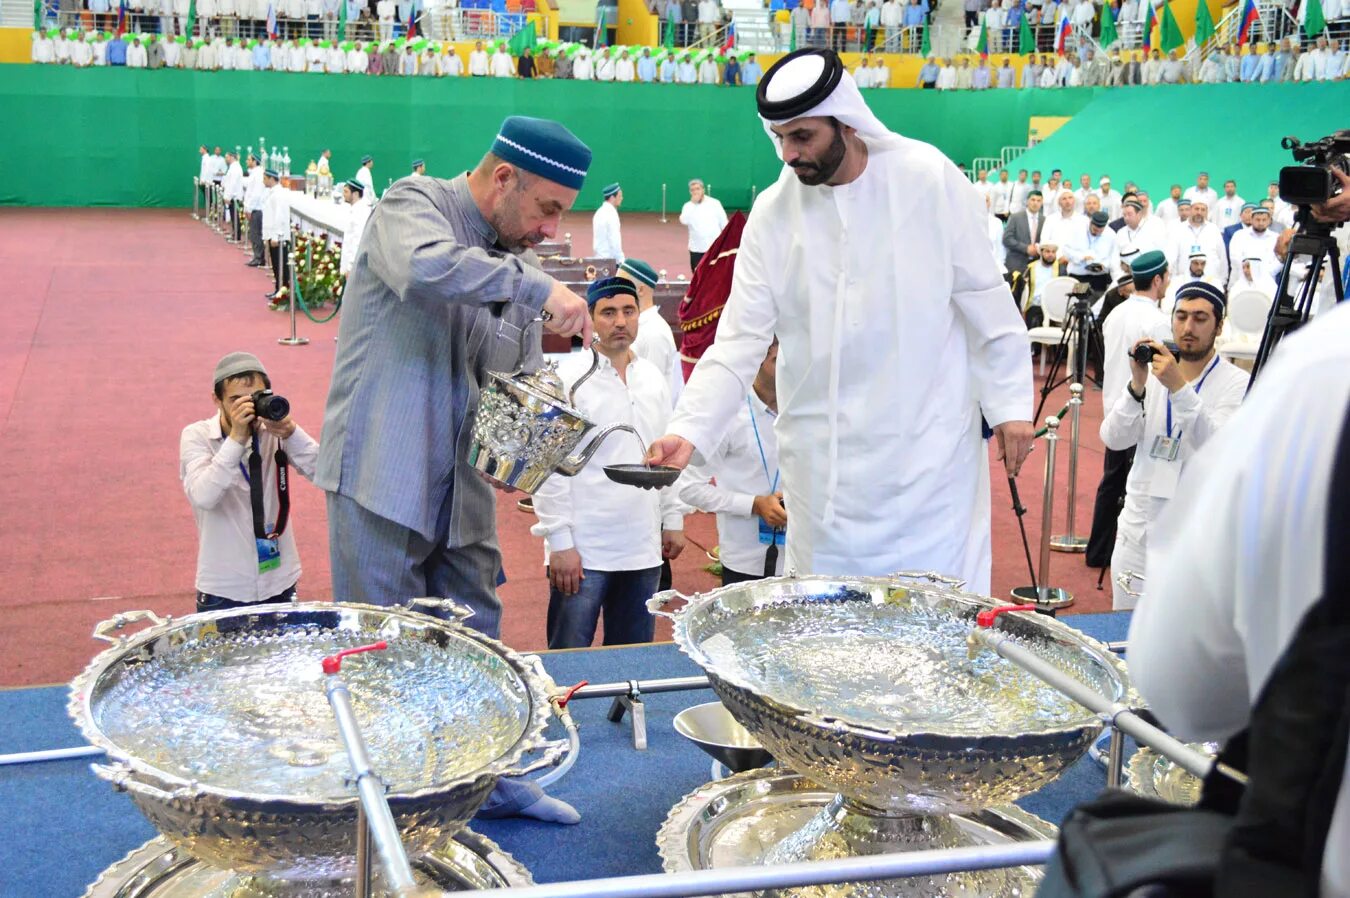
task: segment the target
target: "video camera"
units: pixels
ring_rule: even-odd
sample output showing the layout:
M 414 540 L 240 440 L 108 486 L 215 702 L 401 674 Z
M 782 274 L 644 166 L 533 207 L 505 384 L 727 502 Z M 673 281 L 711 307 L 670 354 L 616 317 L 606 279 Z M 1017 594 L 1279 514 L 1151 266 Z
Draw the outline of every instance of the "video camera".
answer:
M 1142 365 L 1149 365 L 1159 352 L 1153 347 L 1146 344 L 1142 344 L 1135 347 L 1130 354 L 1134 361 Z M 1175 357 L 1179 358 L 1181 350 L 1178 345 L 1170 341 L 1165 341 L 1162 345 Z
M 1304 143 L 1291 135 L 1281 139 L 1281 146 L 1290 151 L 1295 161 L 1304 164 L 1282 167 L 1279 176 L 1279 196 L 1286 202 L 1296 206 L 1307 206 L 1326 202 L 1341 191 L 1341 184 L 1331 173 L 1332 166 L 1350 175 L 1350 130 L 1342 130 L 1311 143 Z

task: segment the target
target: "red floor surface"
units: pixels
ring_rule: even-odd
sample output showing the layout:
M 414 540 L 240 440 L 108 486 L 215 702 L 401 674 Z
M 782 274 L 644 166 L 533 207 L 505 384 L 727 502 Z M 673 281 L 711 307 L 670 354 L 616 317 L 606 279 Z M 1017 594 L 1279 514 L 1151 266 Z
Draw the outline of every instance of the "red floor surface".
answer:
M 302 426 L 317 436 L 333 357 L 336 326 L 300 322 L 299 332 L 313 341 L 303 348 L 276 345 L 288 328 L 287 316 L 267 310 L 263 297 L 271 280 L 244 265 L 245 255 L 181 210 L 0 210 L 0 532 L 0 685 L 27 685 L 68 679 L 100 648 L 90 637 L 93 625 L 117 612 L 143 608 L 177 616 L 191 612 L 197 535 L 177 474 L 178 435 L 185 423 L 213 415 L 210 374 L 217 358 L 240 348 L 259 353 Z M 533 516 L 517 512 L 513 501 L 499 503 L 498 521 L 506 569 L 504 639 L 520 649 L 542 649 L 547 588 L 543 575 L 541 542 L 527 532 Z M 323 495 L 301 482 L 293 492 L 293 522 L 304 566 L 300 593 L 310 599 L 330 594 Z M 688 275 L 684 228 L 653 215 L 624 215 L 625 250 L 671 273 Z M 1000 596 L 1029 578 L 1005 482 L 994 472 L 994 593 Z M 1085 405 L 1077 529 L 1086 532 L 1102 456 L 1099 440 L 1100 399 L 1093 393 Z M 1078 556 L 1054 555 L 1051 580 L 1078 595 L 1077 611 L 1101 611 L 1110 603 Z M 1034 549 L 1040 530 L 1043 453 L 1039 449 L 1018 481 Z M 675 587 L 687 592 L 714 586 L 704 554 L 693 543 L 675 565 Z M 563 221 L 579 253 L 590 252 L 590 215 L 578 213 Z M 691 541 L 710 548 L 716 541 L 713 519 L 697 514 L 686 523 Z M 1067 463 L 1062 454 L 1057 479 L 1057 532 L 1062 531 Z M 1062 405 L 1067 391 L 1060 389 L 1049 404 L 1050 412 Z

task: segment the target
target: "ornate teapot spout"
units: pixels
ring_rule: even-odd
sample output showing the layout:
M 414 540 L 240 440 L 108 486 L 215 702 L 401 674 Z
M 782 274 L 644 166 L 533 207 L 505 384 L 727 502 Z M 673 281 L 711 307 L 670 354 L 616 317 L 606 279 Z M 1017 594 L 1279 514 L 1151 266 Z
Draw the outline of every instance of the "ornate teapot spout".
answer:
M 607 426 L 597 433 L 579 455 L 567 457 L 557 464 L 555 470 L 562 475 L 570 477 L 578 474 L 592 458 L 602 442 L 611 434 L 620 430 L 632 433 L 637 440 L 644 456 L 646 451 L 646 447 L 637 431 L 630 425 L 619 423 Z

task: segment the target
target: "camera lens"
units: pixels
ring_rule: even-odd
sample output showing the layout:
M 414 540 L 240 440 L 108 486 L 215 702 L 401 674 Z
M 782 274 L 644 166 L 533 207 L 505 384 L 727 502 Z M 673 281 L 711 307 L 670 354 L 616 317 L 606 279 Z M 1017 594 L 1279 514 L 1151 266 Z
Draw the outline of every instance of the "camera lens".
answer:
M 1155 354 L 1154 348 L 1147 345 L 1139 345 L 1131 353 L 1132 358 L 1139 364 L 1149 364 L 1152 360 Z
M 274 421 L 281 421 L 288 416 L 290 409 L 289 402 L 284 397 L 274 394 L 269 390 L 261 390 L 253 393 L 253 398 L 255 414 L 259 417 Z

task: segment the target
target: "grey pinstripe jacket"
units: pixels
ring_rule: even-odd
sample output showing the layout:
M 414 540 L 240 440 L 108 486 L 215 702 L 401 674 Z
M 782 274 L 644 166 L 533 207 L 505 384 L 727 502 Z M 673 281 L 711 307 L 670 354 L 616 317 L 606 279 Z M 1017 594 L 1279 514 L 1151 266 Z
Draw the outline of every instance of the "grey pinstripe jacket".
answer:
M 514 256 L 496 247 L 497 235 L 473 202 L 464 175 L 449 181 L 427 177 L 401 179 L 384 194 L 368 221 L 344 295 L 337 351 L 325 415 L 315 485 L 349 497 L 370 511 L 434 540 L 442 507 L 450 501 L 449 546 L 470 545 L 495 534 L 495 491 L 464 464 L 481 383 L 487 370 L 509 370 L 516 359 L 520 329 L 542 309 L 553 280 L 538 269 L 533 252 Z M 536 367 L 540 359 L 539 336 L 532 332 L 526 369 Z

